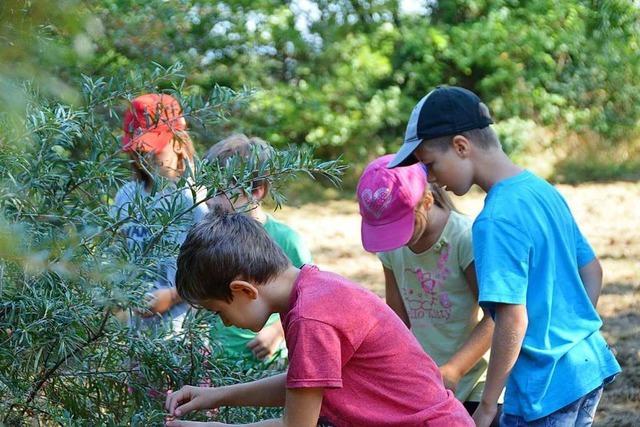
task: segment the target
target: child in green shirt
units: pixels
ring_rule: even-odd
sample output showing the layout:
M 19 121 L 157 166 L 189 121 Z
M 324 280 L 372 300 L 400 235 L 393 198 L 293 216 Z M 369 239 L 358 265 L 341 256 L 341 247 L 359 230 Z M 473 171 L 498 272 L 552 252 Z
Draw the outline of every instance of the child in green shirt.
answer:
M 261 223 L 272 239 L 279 245 L 294 267 L 299 268 L 303 265 L 311 262 L 311 254 L 301 237 L 295 230 L 266 213 L 262 207 L 262 201 L 268 195 L 269 183 L 266 179 L 257 179 L 252 182 L 251 194 L 226 192 L 222 195 L 209 199 L 210 208 L 217 204 L 231 204 L 234 209 L 246 211 L 246 214 Z M 236 327 L 219 327 L 214 329 L 215 339 L 222 343 L 225 352 L 239 356 L 255 357 L 262 360 L 268 360 L 277 354 L 284 356 L 286 351 L 284 345 L 284 333 L 278 314 L 273 314 L 264 328 L 258 333 Z M 267 162 L 273 149 L 262 139 L 255 137 L 250 138 L 243 134 L 234 134 L 212 146 L 208 151 L 205 157 L 210 163 L 217 163 L 223 167 L 235 156 L 247 157 L 257 155 L 259 162 Z

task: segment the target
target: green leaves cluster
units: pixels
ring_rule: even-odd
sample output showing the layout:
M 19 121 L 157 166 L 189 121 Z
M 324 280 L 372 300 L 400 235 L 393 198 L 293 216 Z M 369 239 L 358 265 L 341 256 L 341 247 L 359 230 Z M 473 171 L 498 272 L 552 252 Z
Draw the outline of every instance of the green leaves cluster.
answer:
M 205 91 L 215 83 L 234 88 L 253 87 L 260 91 L 246 106 L 234 112 L 236 128 L 265 138 L 277 145 L 308 143 L 318 147 L 320 155 L 330 158 L 343 153 L 347 160 L 361 161 L 394 149 L 401 140 L 407 118 L 415 102 L 437 84 L 456 84 L 476 90 L 490 105 L 502 134 L 511 141 L 507 148 L 517 151 L 531 142 L 511 124 L 501 127 L 500 123 L 514 118 L 546 128 L 561 139 L 569 133 L 610 146 L 636 142 L 640 131 L 640 54 L 640 9 L 632 2 L 612 0 L 574 1 L 461 0 L 436 2 L 426 1 L 416 8 L 405 9 L 395 0 L 257 2 L 185 0 L 178 2 L 104 1 L 92 11 L 105 25 L 105 37 L 99 41 L 94 62 L 101 68 L 144 66 L 150 58 L 165 65 L 178 60 L 184 62 L 189 82 Z M 210 130 L 214 135 L 225 132 L 224 128 Z
M 128 79 L 83 77 L 77 105 L 65 105 L 33 90 L 24 91 L 27 107 L 22 126 L 17 126 L 13 115 L 0 116 L 0 178 L 0 379 L 0 423 L 11 425 L 38 421 L 66 425 L 123 425 L 160 424 L 163 419 L 162 404 L 166 390 L 189 384 L 221 385 L 267 374 L 253 362 L 223 358 L 209 330 L 216 320 L 195 310 L 187 316 L 183 332 L 177 334 L 168 327 L 142 331 L 130 328 L 127 320 L 137 310 L 143 310 L 150 280 L 163 260 L 177 256 L 176 240 L 164 238 L 178 225 L 186 229 L 185 218 L 193 207 L 179 202 L 180 196 L 171 183 L 158 178 L 150 192 L 167 194 L 167 203 L 155 204 L 152 197 L 135 199 L 128 212 L 152 232 L 144 247 L 133 251 L 119 229 L 123 222 L 111 213 L 112 197 L 131 176 L 127 158 L 120 153 L 119 129 L 127 98 L 162 85 L 172 85 L 171 93 L 181 101 L 189 124 L 204 127 L 224 119 L 230 105 L 242 102 L 246 94 L 217 86 L 207 93 L 181 92 L 184 83 L 179 65 L 155 70 Z M 199 162 L 176 185 L 207 189 L 207 199 L 232 188 L 249 188 L 252 178 L 272 180 L 271 190 L 277 203 L 284 201 L 278 189 L 288 179 L 300 173 L 325 176 L 337 183 L 343 168 L 338 162 L 317 160 L 309 148 L 293 147 L 276 152 L 268 162 L 234 160 L 228 167 Z M 218 416 L 231 421 L 248 421 L 265 414 L 263 410 L 224 410 Z

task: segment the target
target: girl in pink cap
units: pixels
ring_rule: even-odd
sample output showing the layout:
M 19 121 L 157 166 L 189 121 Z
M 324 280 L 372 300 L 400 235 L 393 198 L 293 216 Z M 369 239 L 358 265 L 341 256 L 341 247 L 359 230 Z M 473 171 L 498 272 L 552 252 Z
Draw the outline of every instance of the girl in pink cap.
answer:
M 176 184 L 187 169 L 193 169 L 195 151 L 193 143 L 186 130 L 187 126 L 180 106 L 176 99 L 166 94 L 146 94 L 133 99 L 124 116 L 122 141 L 123 151 L 129 154 L 133 177 L 116 194 L 113 209 L 115 218 L 125 221 L 120 230 L 126 235 L 129 250 L 133 258 L 137 252 L 142 253 L 153 238 L 152 227 L 148 218 L 134 211 L 142 202 L 154 211 L 184 211 L 195 204 L 189 184 L 177 192 L 174 184 L 152 191 L 157 179 L 153 176 L 160 176 Z M 137 314 L 141 315 L 131 321 L 138 326 L 155 326 L 162 320 L 172 321 L 174 330 L 179 330 L 189 305 L 181 302 L 175 288 L 175 258 L 158 259 L 156 269 L 149 276 L 149 310 Z M 183 216 L 162 235 L 169 244 L 180 245 L 184 239 L 189 227 L 203 217 L 207 211 L 205 203 L 200 203 L 189 213 Z M 204 200 L 206 191 L 196 190 L 197 198 Z
M 482 394 L 488 363 L 487 358 L 493 331 L 493 322 L 489 314 L 480 310 L 471 239 L 472 220 L 458 213 L 444 190 L 428 184 L 426 169 L 420 164 L 402 168 L 387 169 L 393 155 L 377 158 L 366 167 L 358 183 L 357 192 L 362 223 L 362 244 L 367 251 L 376 253 L 383 265 L 387 303 L 412 331 L 424 349 L 438 365 L 446 387 L 452 390 L 471 415 L 478 405 Z

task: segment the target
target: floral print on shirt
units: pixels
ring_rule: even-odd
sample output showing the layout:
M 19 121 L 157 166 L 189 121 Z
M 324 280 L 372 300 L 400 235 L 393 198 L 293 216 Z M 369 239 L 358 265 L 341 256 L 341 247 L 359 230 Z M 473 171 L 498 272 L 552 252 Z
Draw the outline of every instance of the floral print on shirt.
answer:
M 447 265 L 450 253 L 450 246 L 446 240 L 442 239 L 434 245 L 434 249 L 439 255 L 437 263 L 437 267 L 435 271 L 428 271 L 420 267 L 406 268 L 414 274 L 420 284 L 421 291 L 415 291 L 412 289 L 402 289 L 403 297 L 406 302 L 406 308 L 408 316 L 412 320 L 419 320 L 424 318 L 449 320 L 453 307 L 448 295 L 447 291 L 442 289 L 442 285 L 449 276 L 451 272 Z

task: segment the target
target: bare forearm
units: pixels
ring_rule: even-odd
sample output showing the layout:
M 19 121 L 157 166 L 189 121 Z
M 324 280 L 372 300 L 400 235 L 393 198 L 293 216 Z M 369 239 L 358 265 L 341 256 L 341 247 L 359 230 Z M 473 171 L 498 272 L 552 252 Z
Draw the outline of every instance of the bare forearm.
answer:
M 460 377 L 466 375 L 476 364 L 483 356 L 487 352 L 491 345 L 492 336 L 494 329 L 494 321 L 486 314 L 483 318 L 475 327 L 467 340 L 459 349 L 446 363 L 448 365 L 457 372 Z
M 528 323 L 526 309 L 524 305 L 515 305 L 499 304 L 496 309 L 496 318 L 494 332 L 492 342 L 491 354 L 484 391 L 482 398 L 483 403 L 491 405 L 495 405 L 505 385 L 507 379 L 518 357 L 526 331 Z
M 580 276 L 588 296 L 594 307 L 596 307 L 601 292 L 603 273 L 599 260 L 596 258 L 591 262 L 579 269 Z
M 237 384 L 229 386 L 223 387 L 224 395 L 220 406 L 251 406 L 274 407 L 282 407 L 285 405 L 286 387 L 286 372 L 278 375 L 247 383 Z
M 410 320 L 405 307 L 393 272 L 385 267 L 383 269 L 385 277 L 385 299 L 388 305 L 400 318 L 409 329 L 411 326 Z

